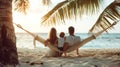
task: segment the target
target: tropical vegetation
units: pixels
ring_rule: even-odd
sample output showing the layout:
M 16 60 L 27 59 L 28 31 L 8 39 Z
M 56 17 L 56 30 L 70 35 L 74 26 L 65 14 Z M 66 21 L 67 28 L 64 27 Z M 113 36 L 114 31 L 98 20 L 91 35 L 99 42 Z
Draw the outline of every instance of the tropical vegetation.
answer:
M 14 67 L 18 64 L 19 64 L 18 59 L 18 57 L 16 45 L 16 38 L 14 29 L 13 25 L 12 16 L 12 3 L 15 4 L 16 7 L 14 9 L 20 12 L 27 14 L 27 11 L 26 11 L 29 7 L 29 0 L 0 0 L 0 66 L 3 67 L 5 64 L 6 66 L 4 67 L 9 67 L 6 65 L 12 65 Z M 103 2 L 103 0 L 66 0 L 59 3 L 51 10 L 44 16 L 43 15 L 41 24 L 52 24 L 61 23 L 65 22 L 66 19 L 75 18 L 79 15 L 81 18 L 84 13 L 88 14 L 92 14 L 98 11 L 100 4 L 104 3 Z M 92 32 L 98 31 L 106 28 L 107 27 L 108 27 L 114 23 L 118 23 L 115 21 L 120 20 L 120 4 L 119 0 L 116 0 L 110 4 L 101 14 L 99 18 L 94 25 L 90 30 Z M 42 1 L 45 5 L 49 5 L 51 1 L 49 0 L 44 0 Z
M 65 20 L 68 19 L 74 18 L 75 18 L 75 20 L 78 15 L 80 20 L 80 17 L 84 14 L 92 14 L 98 12 L 98 10 L 100 6 L 100 4 L 104 4 L 105 2 L 102 0 L 66 0 L 62 2 L 57 4 L 56 6 L 45 15 L 42 18 L 42 24 L 46 24 L 44 25 L 48 24 L 48 25 L 60 23 L 65 23 Z M 120 21 L 120 2 L 118 0 L 114 0 L 109 6 L 106 6 L 106 7 L 100 15 L 98 19 L 89 31 L 89 32 L 94 33 L 98 32 L 99 31 L 107 28 L 113 24 L 118 23 L 116 22 Z

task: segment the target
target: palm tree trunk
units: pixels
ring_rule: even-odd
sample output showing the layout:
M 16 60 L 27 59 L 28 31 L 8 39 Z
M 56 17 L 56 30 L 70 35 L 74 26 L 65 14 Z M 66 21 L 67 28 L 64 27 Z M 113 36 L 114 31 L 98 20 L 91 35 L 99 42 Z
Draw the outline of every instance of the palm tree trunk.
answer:
M 1 65 L 10 65 L 14 66 L 18 64 L 19 62 L 18 61 L 18 57 L 16 45 L 16 37 L 14 31 L 14 29 L 12 21 L 12 0 L 0 0 L 0 66 L 1 67 L 1 66 L 4 67 L 4 66 Z

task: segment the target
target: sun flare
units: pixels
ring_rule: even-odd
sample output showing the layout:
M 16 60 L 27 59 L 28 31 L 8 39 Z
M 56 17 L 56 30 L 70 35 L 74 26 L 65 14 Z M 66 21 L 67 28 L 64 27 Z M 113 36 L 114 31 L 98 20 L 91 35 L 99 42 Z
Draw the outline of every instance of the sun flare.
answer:
M 69 26 L 73 26 L 75 27 L 75 31 L 78 33 L 87 33 L 89 30 L 91 28 L 98 18 L 101 12 L 101 11 L 97 14 L 92 15 L 92 16 L 85 15 L 81 18 L 83 19 L 77 18 L 77 19 L 76 21 L 72 20 L 65 21 L 67 22 L 64 24 L 57 24 L 56 26 L 52 26 L 48 27 L 41 25 L 41 17 L 45 15 L 49 10 L 53 8 L 53 6 L 55 6 L 58 2 L 54 0 L 54 1 L 52 0 L 53 5 L 48 7 L 49 6 L 43 6 L 41 2 L 41 0 L 30 0 L 30 8 L 28 10 L 26 15 L 23 14 L 16 11 L 13 11 L 13 22 L 19 24 L 20 24 L 26 29 L 32 32 L 43 33 L 48 33 L 51 28 L 51 27 L 55 27 L 58 31 L 58 33 L 62 31 L 67 33 L 68 32 L 67 29 Z M 14 25 L 15 29 L 15 32 L 25 32 L 23 31 L 15 26 Z

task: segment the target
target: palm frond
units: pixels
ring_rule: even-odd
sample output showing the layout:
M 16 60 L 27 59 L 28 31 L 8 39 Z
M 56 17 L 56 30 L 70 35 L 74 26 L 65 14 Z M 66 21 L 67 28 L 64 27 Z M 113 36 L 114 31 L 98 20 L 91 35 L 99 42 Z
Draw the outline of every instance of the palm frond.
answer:
M 51 4 L 51 0 L 42 0 L 43 5 L 45 5 L 49 6 Z
M 119 19 L 120 21 L 120 3 L 115 1 L 112 3 L 107 7 L 106 8 L 101 14 L 96 22 L 89 31 L 91 33 L 95 33 L 106 28 L 107 28 L 113 24 L 115 24 Z
M 15 0 L 14 2 L 15 6 L 14 10 L 21 12 L 25 14 L 28 12 L 26 12 L 29 7 L 29 0 Z
M 59 23 L 64 23 L 65 21 L 65 20 L 73 18 L 76 18 L 77 16 L 81 16 L 80 17 L 84 14 L 89 14 L 94 13 L 98 10 L 99 6 L 99 4 L 100 4 L 102 0 L 68 0 L 61 2 L 57 4 L 54 8 L 41 18 L 42 19 L 41 23 L 47 25 L 49 25 Z

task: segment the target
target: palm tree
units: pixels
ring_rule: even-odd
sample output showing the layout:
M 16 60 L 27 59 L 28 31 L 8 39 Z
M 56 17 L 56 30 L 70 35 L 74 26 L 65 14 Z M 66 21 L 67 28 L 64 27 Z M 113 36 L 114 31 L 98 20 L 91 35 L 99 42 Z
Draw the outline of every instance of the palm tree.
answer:
M 16 66 L 14 65 L 18 64 L 18 56 L 16 46 L 16 39 L 14 31 L 14 29 L 12 21 L 12 0 L 0 0 L 0 67 L 5 67 L 3 66 L 7 67 L 8 65 Z M 7 66 L 5 66 L 6 64 Z
M 26 11 L 29 6 L 29 0 L 0 0 L 0 67 L 9 67 L 9 65 L 10 65 L 14 67 L 18 64 L 19 64 L 17 51 L 16 44 L 16 38 L 13 25 L 12 16 L 12 3 L 14 3 L 16 7 L 15 6 L 15 10 L 22 12 L 26 14 Z M 43 0 L 43 2 L 45 5 L 49 5 L 51 3 L 47 3 L 51 1 L 49 0 Z
M 13 25 L 12 18 L 12 2 L 14 3 L 16 7 L 15 6 L 15 10 L 22 12 L 26 14 L 26 11 L 29 6 L 29 0 L 0 0 L 0 66 L 5 65 L 8 65 L 9 64 L 14 66 L 19 63 L 18 61 L 18 57 L 16 45 L 16 38 Z M 99 3 L 100 5 L 103 0 L 67 0 L 65 1 L 64 1 L 55 6 L 55 8 L 54 8 L 47 14 L 41 19 L 43 19 L 43 23 L 48 24 L 46 23 L 51 24 L 55 24 L 58 20 L 60 23 L 60 21 L 62 22 L 66 20 L 64 19 L 69 19 L 73 17 L 75 18 L 78 14 L 81 16 L 82 16 L 82 14 L 86 13 L 91 14 L 89 13 L 93 13 L 98 10 L 99 5 Z M 44 0 L 43 3 L 47 5 L 47 4 L 51 4 L 46 2 L 50 2 L 50 0 Z M 112 16 L 108 16 L 113 19 L 114 16 L 119 16 L 113 13 L 115 12 L 111 11 L 113 12 Z M 116 5 L 114 6 L 120 6 L 119 3 Z M 99 26 L 102 28 L 104 28 L 101 25 Z M 98 22 L 96 25 L 99 24 Z M 4 66 L 6 67 L 8 66 Z M 51 22 L 48 22 L 49 21 Z
M 75 20 L 77 16 L 81 16 L 80 17 L 84 14 L 89 14 L 93 13 L 92 14 L 97 12 L 101 3 L 102 4 L 105 2 L 102 0 L 66 0 L 64 1 L 59 3 L 50 11 L 48 13 L 42 17 L 42 24 L 46 24 L 44 25 L 48 24 L 48 25 L 60 23 L 65 23 L 65 20 L 68 19 L 75 18 Z M 107 7 L 106 8 L 101 14 L 99 18 L 94 25 L 94 27 L 93 25 L 89 32 L 94 33 L 95 33 L 108 27 L 112 25 L 113 22 L 114 24 L 113 20 L 114 21 L 120 20 L 120 2 L 116 0 L 114 1 Z

